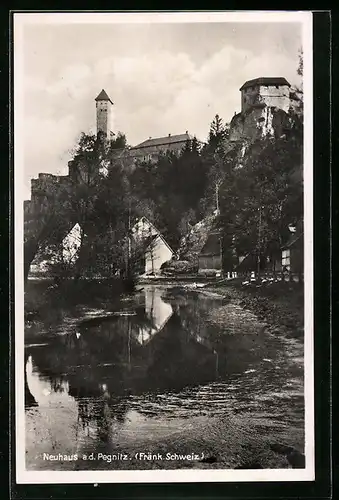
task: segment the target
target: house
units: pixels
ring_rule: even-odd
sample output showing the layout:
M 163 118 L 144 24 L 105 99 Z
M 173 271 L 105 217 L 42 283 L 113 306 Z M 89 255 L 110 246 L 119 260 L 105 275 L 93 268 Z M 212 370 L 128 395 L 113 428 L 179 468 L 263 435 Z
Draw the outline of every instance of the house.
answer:
M 304 237 L 303 232 L 292 234 L 287 243 L 282 247 L 281 252 L 281 257 L 282 273 L 289 275 L 293 279 L 299 280 L 302 278 L 304 270 Z
M 217 274 L 222 272 L 222 249 L 220 235 L 220 231 L 213 231 L 209 233 L 209 234 L 202 248 L 199 253 L 198 258 L 198 274 Z
M 282 246 L 279 252 L 272 255 L 262 255 L 260 261 L 260 271 L 263 276 L 283 276 L 285 280 L 291 279 L 298 281 L 302 278 L 304 261 L 303 260 L 303 233 L 300 229 L 293 227 L 289 227 L 291 234 L 285 245 Z M 244 255 L 239 257 L 239 263 L 235 269 L 238 274 L 245 276 L 250 276 L 255 277 L 258 271 L 258 253 L 254 250 Z
M 62 240 L 62 255 L 63 261 L 72 264 L 77 260 L 79 253 L 80 248 L 82 244 L 83 236 L 83 232 L 79 224 L 77 222 L 68 233 Z
M 148 274 L 153 273 L 155 274 L 159 272 L 162 264 L 170 260 L 173 256 L 174 252 L 168 244 L 163 236 L 157 228 L 145 217 L 141 217 L 134 225 L 131 230 L 132 236 L 132 247 L 133 245 L 135 255 L 139 254 L 138 260 L 140 272 Z
M 192 137 L 187 131 L 183 134 L 171 135 L 153 138 L 150 137 L 146 140 L 136 146 L 113 150 L 111 152 L 111 157 L 114 162 L 119 164 L 124 168 L 132 168 L 139 162 L 147 162 L 156 163 L 158 160 L 160 155 L 170 152 L 174 154 L 179 155 L 187 143 L 192 140 Z
M 168 136 L 154 138 L 150 137 L 146 140 L 130 149 L 129 154 L 134 160 L 145 161 L 150 161 L 154 162 L 158 160 L 160 154 L 164 154 L 168 152 L 172 152 L 176 154 L 179 154 L 185 146 L 188 141 L 189 143 L 192 139 L 187 130 L 184 134 L 180 134 L 174 135 L 168 134 Z
M 37 254 L 34 259 L 30 267 L 29 277 L 48 277 L 51 271 L 51 266 L 62 263 L 68 266 L 73 266 L 79 257 L 79 252 L 82 245 L 84 235 L 79 223 L 71 223 L 67 221 L 63 221 L 62 227 L 58 228 L 59 236 L 55 241 L 50 244 L 46 245 L 42 254 Z

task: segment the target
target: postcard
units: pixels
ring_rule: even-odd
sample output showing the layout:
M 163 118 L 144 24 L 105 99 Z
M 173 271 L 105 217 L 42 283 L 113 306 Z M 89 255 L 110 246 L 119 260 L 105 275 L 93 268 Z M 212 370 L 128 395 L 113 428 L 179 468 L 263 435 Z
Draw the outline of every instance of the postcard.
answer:
M 23 484 L 185 482 L 314 481 L 313 294 L 312 12 L 160 12 L 144 13 L 94 12 L 14 12 L 14 59 L 15 329 L 16 481 Z

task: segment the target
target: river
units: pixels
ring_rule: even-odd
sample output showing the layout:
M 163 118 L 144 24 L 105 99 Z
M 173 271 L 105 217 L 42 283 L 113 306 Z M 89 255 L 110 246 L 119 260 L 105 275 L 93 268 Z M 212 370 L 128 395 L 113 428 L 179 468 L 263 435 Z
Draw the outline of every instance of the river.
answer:
M 134 296 L 122 298 L 109 309 L 106 303 L 100 307 L 90 301 L 67 307 L 67 302 L 36 318 L 26 321 L 25 336 L 25 362 L 26 466 L 28 470 L 47 470 L 197 468 L 282 468 L 293 467 L 287 457 L 289 446 L 302 455 L 304 447 L 303 342 L 299 340 L 272 333 L 250 312 L 241 308 L 238 302 L 187 288 L 145 285 Z M 213 320 L 221 311 L 225 320 L 222 325 Z

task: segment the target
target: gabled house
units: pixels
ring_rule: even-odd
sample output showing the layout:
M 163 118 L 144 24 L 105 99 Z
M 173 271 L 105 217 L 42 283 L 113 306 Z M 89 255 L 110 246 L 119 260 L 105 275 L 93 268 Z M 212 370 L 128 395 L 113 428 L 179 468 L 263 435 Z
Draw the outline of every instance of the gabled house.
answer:
M 303 233 L 299 227 L 289 227 L 291 233 L 286 243 L 272 256 L 262 255 L 260 261 L 260 271 L 263 276 L 280 276 L 284 279 L 292 279 L 297 281 L 301 279 L 303 275 L 304 257 L 304 248 Z M 239 263 L 234 270 L 241 275 L 256 275 L 258 271 L 258 255 L 256 250 L 252 250 L 243 256 L 239 257 Z
M 77 260 L 79 253 L 80 248 L 82 244 L 83 236 L 83 232 L 79 224 L 80 223 L 76 223 L 64 238 L 63 238 L 61 246 L 62 246 L 62 253 L 63 261 L 72 264 Z
M 47 277 L 53 265 L 62 263 L 72 267 L 78 259 L 81 246 L 82 246 L 84 234 L 80 224 L 68 221 L 63 221 L 58 229 L 58 235 L 57 239 L 53 240 L 46 244 L 43 254 L 37 254 L 34 259 L 30 267 L 29 277 Z
M 174 252 L 169 245 L 159 230 L 145 217 L 141 217 L 134 225 L 131 230 L 132 236 L 132 243 L 136 254 L 139 254 L 139 269 L 142 274 L 155 274 L 159 272 L 162 264 L 172 259 Z

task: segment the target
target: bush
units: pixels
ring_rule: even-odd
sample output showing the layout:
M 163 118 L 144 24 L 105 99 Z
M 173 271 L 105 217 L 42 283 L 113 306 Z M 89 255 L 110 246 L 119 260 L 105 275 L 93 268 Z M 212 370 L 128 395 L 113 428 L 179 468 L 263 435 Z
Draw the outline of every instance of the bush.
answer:
M 196 273 L 197 271 L 197 267 L 194 263 L 187 261 L 181 260 L 178 261 L 170 261 L 167 265 L 162 267 L 163 271 L 167 273 L 176 274 L 185 274 Z

